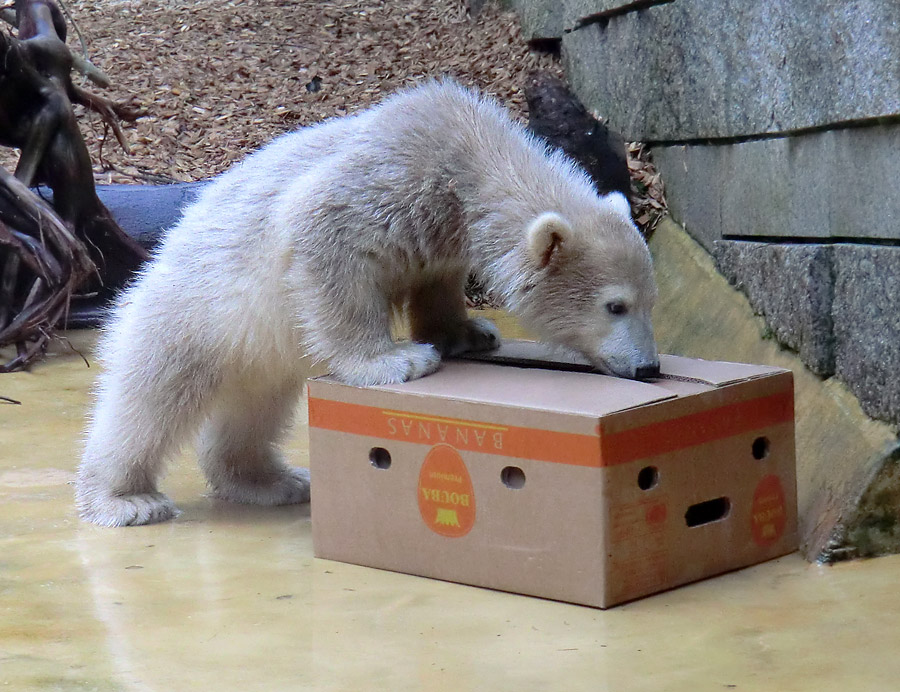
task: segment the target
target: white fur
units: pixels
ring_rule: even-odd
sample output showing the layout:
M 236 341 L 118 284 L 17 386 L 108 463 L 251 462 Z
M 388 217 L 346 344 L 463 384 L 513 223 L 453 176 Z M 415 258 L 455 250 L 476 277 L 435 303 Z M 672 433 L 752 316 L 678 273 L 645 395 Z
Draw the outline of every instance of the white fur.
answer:
M 550 153 L 494 103 L 450 82 L 431 82 L 393 96 L 375 108 L 284 135 L 215 180 L 167 235 L 156 256 L 121 299 L 99 348 L 104 369 L 77 483 L 77 501 L 82 517 L 102 525 L 142 524 L 172 518 L 177 509 L 157 488 L 164 460 L 201 425 L 200 462 L 214 494 L 233 501 L 275 505 L 309 499 L 309 475 L 284 463 L 276 445 L 290 418 L 310 359 L 327 362 L 336 376 L 356 385 L 396 382 L 427 375 L 439 367 L 440 356 L 496 346 L 499 336 L 489 321 L 466 319 L 463 285 L 472 267 L 527 325 L 551 340 L 580 350 L 604 367 L 628 375 L 638 364 L 656 358 L 648 315 L 655 293 L 648 252 L 632 223 L 595 193 L 587 177 L 560 153 Z M 570 234 L 542 267 L 527 249 L 526 230 L 547 211 Z M 413 342 L 393 343 L 389 316 L 399 306 L 409 313 Z M 605 307 L 611 291 L 631 306 L 628 317 L 613 318 Z
M 624 195 L 620 192 L 613 192 L 603 196 L 603 201 L 608 204 L 611 208 L 623 217 L 627 219 L 631 219 L 631 209 L 630 204 Z

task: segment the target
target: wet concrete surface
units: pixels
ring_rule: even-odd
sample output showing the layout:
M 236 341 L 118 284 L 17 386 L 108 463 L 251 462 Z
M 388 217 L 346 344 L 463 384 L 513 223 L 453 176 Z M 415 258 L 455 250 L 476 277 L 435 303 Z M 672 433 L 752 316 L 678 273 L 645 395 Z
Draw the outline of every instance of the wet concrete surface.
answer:
M 32 372 L 0 376 L 0 394 L 22 404 L 0 403 L 0 688 L 14 690 L 268 691 L 275 690 L 550 690 L 757 691 L 897 690 L 900 677 L 900 592 L 897 588 L 900 558 L 895 557 L 823 567 L 806 563 L 798 554 L 604 611 L 313 559 L 308 506 L 261 508 L 233 505 L 206 498 L 203 480 L 189 450 L 175 462 L 163 486 L 184 512 L 175 522 L 139 528 L 104 529 L 81 523 L 75 515 L 71 486 L 96 363 L 89 370 L 80 356 L 62 346 Z M 290 441 L 289 456 L 300 466 L 308 462 L 301 424 Z M 71 343 L 92 361 L 93 332 L 71 332 Z

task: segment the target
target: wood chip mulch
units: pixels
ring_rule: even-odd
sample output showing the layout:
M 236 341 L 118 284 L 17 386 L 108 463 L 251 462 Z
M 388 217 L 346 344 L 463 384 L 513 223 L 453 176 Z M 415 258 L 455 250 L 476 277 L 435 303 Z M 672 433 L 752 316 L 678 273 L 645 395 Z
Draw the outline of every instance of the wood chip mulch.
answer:
M 524 101 L 520 86 L 527 70 L 539 68 L 562 74 L 559 62 L 551 56 L 528 51 L 514 16 L 490 5 L 473 20 L 459 0 L 423 0 L 298 2 L 289 0 L 199 0 L 195 2 L 111 2 L 107 0 L 85 0 L 78 4 L 76 20 L 86 36 L 93 60 L 115 80 L 114 95 L 124 99 L 133 94 L 149 114 L 127 130 L 133 153 L 128 157 L 110 140 L 100 149 L 103 133 L 97 119 L 88 138 L 101 177 L 116 182 L 117 175 L 190 181 L 216 174 L 280 133 L 330 117 L 344 115 L 381 100 L 388 93 L 428 76 L 447 74 L 491 93 L 523 115 Z
M 191 0 L 81 0 L 67 4 L 88 47 L 89 58 L 110 76 L 114 86 L 103 94 L 121 101 L 132 100 L 146 109 L 148 115 L 123 127 L 132 152 L 123 152 L 95 114 L 79 113 L 99 183 L 159 183 L 196 180 L 215 175 L 280 133 L 330 117 L 343 115 L 377 102 L 386 94 L 428 76 L 449 75 L 496 96 L 524 121 L 527 117 L 523 88 L 529 71 L 540 70 L 564 76 L 558 56 L 528 49 L 515 15 L 490 2 L 473 18 L 462 0 Z M 635 216 L 644 230 L 651 230 L 666 209 L 661 183 L 642 146 L 631 144 L 629 164 L 634 182 Z M 76 31 L 70 31 L 69 45 L 80 51 Z M 11 165 L 7 156 L 0 163 Z

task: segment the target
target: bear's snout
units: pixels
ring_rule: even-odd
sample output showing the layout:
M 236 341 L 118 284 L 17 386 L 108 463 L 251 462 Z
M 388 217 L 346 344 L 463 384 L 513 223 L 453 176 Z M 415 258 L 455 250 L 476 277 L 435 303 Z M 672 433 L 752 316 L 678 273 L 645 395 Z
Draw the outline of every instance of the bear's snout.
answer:
M 654 361 L 656 362 L 640 364 L 635 368 L 634 379 L 641 380 L 651 379 L 659 377 L 660 373 L 660 365 L 658 361 Z

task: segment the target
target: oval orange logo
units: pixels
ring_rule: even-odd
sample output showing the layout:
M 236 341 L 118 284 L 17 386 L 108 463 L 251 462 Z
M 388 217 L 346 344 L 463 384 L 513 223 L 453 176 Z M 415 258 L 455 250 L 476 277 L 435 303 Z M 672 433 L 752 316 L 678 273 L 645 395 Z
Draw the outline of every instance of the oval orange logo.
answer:
M 647 524 L 654 525 L 659 525 L 665 522 L 667 515 L 667 505 L 660 503 L 655 503 L 646 508 L 645 513 L 645 520 Z
M 474 525 L 476 510 L 474 492 L 470 477 L 463 461 L 457 450 L 445 443 L 432 448 L 424 460 L 420 471 L 418 485 L 418 502 L 421 515 L 427 526 L 433 531 L 441 535 L 454 538 L 466 535 Z
M 768 475 L 763 478 L 755 489 L 751 509 L 751 528 L 753 539 L 757 545 L 764 547 L 774 544 L 780 539 L 785 529 L 787 518 L 785 496 L 780 480 L 777 475 Z

